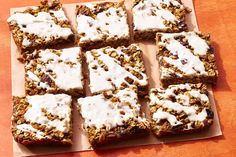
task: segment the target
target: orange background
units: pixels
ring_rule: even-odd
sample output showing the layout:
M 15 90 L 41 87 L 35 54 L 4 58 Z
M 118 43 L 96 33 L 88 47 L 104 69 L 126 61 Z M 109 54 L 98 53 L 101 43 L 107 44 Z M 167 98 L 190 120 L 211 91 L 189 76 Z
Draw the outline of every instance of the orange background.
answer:
M 127 156 L 134 157 L 147 156 L 176 157 L 182 156 L 193 157 L 231 157 L 236 156 L 236 75 L 236 51 L 236 30 L 236 0 L 194 0 L 194 4 L 199 27 L 202 32 L 207 33 L 211 33 L 211 36 L 216 55 L 218 68 L 220 73 L 218 82 L 214 89 L 214 94 L 223 132 L 223 136 L 218 137 L 205 140 L 182 142 L 160 145 L 153 145 L 129 148 L 110 150 L 99 152 L 90 151 L 88 152 L 72 153 L 56 155 L 49 155 L 62 157 L 71 156 L 80 156 L 84 157 L 89 156 L 109 156 L 120 157 Z M 10 129 L 11 105 L 11 86 L 10 45 L 10 33 L 6 21 L 9 15 L 10 8 L 15 7 L 19 7 L 33 5 L 38 5 L 38 0 L 0 0 L 0 157 L 12 157 L 12 139 Z M 63 3 L 71 3 L 80 2 L 79 0 L 62 0 Z

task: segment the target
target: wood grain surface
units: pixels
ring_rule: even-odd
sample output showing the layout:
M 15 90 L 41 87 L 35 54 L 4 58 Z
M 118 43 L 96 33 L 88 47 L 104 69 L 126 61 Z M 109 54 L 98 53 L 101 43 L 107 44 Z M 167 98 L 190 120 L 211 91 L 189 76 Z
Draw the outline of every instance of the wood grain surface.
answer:
M 210 33 L 215 51 L 217 60 L 217 65 L 220 73 L 218 83 L 213 89 L 216 103 L 221 123 L 223 134 L 223 136 L 204 140 L 186 142 L 182 142 L 160 145 L 152 145 L 139 147 L 110 150 L 99 152 L 90 151 L 88 152 L 72 153 L 56 155 L 49 155 L 53 156 L 65 157 L 70 156 L 80 156 L 84 157 L 97 156 L 122 157 L 126 156 L 133 157 L 139 157 L 143 156 L 147 157 L 151 156 L 172 157 L 184 157 L 233 157 L 236 153 L 236 73 L 236 12 L 236 0 L 194 0 L 195 9 L 200 30 L 205 33 Z M 10 33 L 6 21 L 9 15 L 10 8 L 34 5 L 38 5 L 38 0 L 0 0 L 0 157 L 12 157 L 12 138 L 10 130 L 11 104 L 11 83 L 10 50 Z M 82 2 L 78 0 L 62 0 L 63 3 L 69 3 Z

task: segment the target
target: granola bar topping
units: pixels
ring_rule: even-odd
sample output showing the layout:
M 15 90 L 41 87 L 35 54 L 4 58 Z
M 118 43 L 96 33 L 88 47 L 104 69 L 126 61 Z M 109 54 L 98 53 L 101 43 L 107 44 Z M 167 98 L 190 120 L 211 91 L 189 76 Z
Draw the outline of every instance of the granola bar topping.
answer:
M 32 125 L 28 124 L 20 124 L 15 127 L 17 128 L 15 129 L 20 130 L 24 132 L 27 132 L 35 134 L 35 137 L 39 139 L 45 138 L 48 136 L 46 135 L 45 134 L 45 133 L 32 127 Z
M 177 0 L 137 0 L 137 1 L 133 8 L 133 12 L 134 30 L 138 30 L 157 29 L 165 29 L 170 28 L 171 24 L 176 25 L 182 20 L 182 15 L 177 16 L 174 9 L 172 8 L 177 8 L 181 10 L 184 10 L 184 6 Z
M 71 107 L 71 103 L 72 101 L 71 96 L 64 94 L 53 95 L 51 94 L 44 94 L 46 95 L 41 95 L 27 96 L 26 98 L 28 102 L 30 105 L 24 115 L 24 119 L 28 122 L 31 123 L 35 123 L 46 127 L 47 128 L 54 128 L 57 130 L 65 133 L 69 131 L 70 125 Z M 42 138 L 45 134 L 40 131 L 39 131 L 34 128 L 29 124 L 21 124 L 16 126 L 17 129 L 19 129 L 23 131 L 32 132 L 36 133 L 37 137 Z
M 91 50 L 86 52 L 86 57 L 89 68 L 90 78 L 90 88 L 93 94 L 95 93 L 111 89 L 118 88 L 122 86 L 127 86 L 133 84 L 141 86 L 145 86 L 148 84 L 147 80 L 147 76 L 145 73 L 144 62 L 143 64 L 140 48 L 135 44 L 133 44 L 128 47 L 119 47 L 116 49 L 109 47 L 98 49 Z
M 59 50 L 48 49 L 44 50 L 37 50 L 30 56 L 29 57 L 28 62 L 26 65 L 26 79 L 30 79 L 28 81 L 32 82 L 37 86 L 42 88 L 43 89 L 49 90 L 53 88 L 52 85 L 53 83 L 58 87 L 61 89 L 66 90 L 74 89 L 78 88 L 79 89 L 83 89 L 83 84 L 82 65 L 81 56 L 80 58 L 81 53 L 80 48 L 76 47 L 74 48 L 70 48 Z
M 193 86 L 197 86 L 198 85 L 183 84 L 179 84 L 181 85 L 171 85 L 166 89 L 158 88 L 160 89 L 152 89 L 150 93 L 150 104 L 151 110 L 153 113 L 152 118 L 158 123 L 162 120 L 167 120 L 171 125 L 172 126 L 176 126 L 187 122 L 198 121 L 203 122 L 207 117 L 208 116 L 207 111 L 210 107 L 209 104 L 209 99 L 205 92 L 207 90 L 203 91 Z M 187 118 L 187 120 L 184 119 Z
M 9 17 L 7 21 L 12 24 L 16 23 L 20 30 L 25 33 L 33 34 L 45 40 L 45 41 L 49 41 L 53 39 L 63 38 L 66 39 L 71 35 L 73 34 L 73 33 L 71 29 L 67 27 L 63 27 L 56 22 L 54 22 L 58 20 L 61 21 L 65 20 L 68 21 L 68 20 L 61 8 L 60 10 L 54 11 L 53 10 L 48 12 L 39 12 L 35 15 L 33 15 L 29 13 L 24 13 L 18 12 Z M 31 44 L 30 40 L 26 38 L 24 38 L 21 45 L 28 46 Z M 54 16 L 50 15 L 53 14 Z
M 138 100 L 137 95 L 134 89 L 132 89 L 134 86 L 131 88 L 126 88 L 122 90 L 118 90 L 114 92 L 110 91 L 105 92 L 102 94 L 97 95 L 84 98 L 79 98 L 78 101 L 80 112 L 85 121 L 85 128 L 88 127 L 96 127 L 96 129 L 104 128 L 109 129 L 117 126 L 122 125 L 129 119 L 135 119 L 139 121 L 143 121 L 146 119 L 139 117 L 140 111 L 140 104 L 138 104 Z
M 182 32 L 184 33 L 169 34 L 165 34 L 163 33 L 159 35 L 161 36 L 157 42 L 157 44 L 159 48 L 158 56 L 159 54 L 160 56 L 159 60 L 164 63 L 168 64 L 179 70 L 183 73 L 187 75 L 195 74 L 196 75 L 207 75 L 206 69 L 205 68 L 204 63 L 200 58 L 205 56 L 210 48 L 207 42 L 203 39 L 195 32 Z M 164 67 L 161 67 L 162 72 L 163 71 L 162 76 L 169 75 L 167 72 L 171 70 Z M 177 75 L 181 75 L 181 73 L 176 73 Z M 163 49 L 161 51 L 160 48 L 161 48 Z M 165 72 L 166 69 L 166 74 Z
M 93 14 L 93 16 L 85 14 L 82 13 L 77 15 L 77 30 L 79 34 L 80 38 L 80 42 L 95 41 L 99 40 L 108 39 L 128 37 L 129 35 L 129 29 L 127 21 L 127 14 L 125 10 L 122 6 L 116 7 L 110 7 L 105 10 L 97 12 L 96 11 L 99 10 L 99 6 L 95 4 L 85 5 L 84 7 L 91 12 L 96 12 L 96 13 Z

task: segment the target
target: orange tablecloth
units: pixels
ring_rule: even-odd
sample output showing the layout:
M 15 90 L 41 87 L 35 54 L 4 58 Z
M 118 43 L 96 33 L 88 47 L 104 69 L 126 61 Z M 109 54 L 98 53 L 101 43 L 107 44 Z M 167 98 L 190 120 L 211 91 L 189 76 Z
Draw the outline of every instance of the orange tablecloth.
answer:
M 210 33 L 213 41 L 213 46 L 215 50 L 219 72 L 219 79 L 217 85 L 213 89 L 216 103 L 221 123 L 222 130 L 224 135 L 219 137 L 203 140 L 175 143 L 160 145 L 153 145 L 130 148 L 126 148 L 113 150 L 108 150 L 100 152 L 83 152 L 54 155 L 50 155 L 62 157 L 69 156 L 121 156 L 142 156 L 149 157 L 147 156 L 176 157 L 180 156 L 193 157 L 211 157 L 232 157 L 236 155 L 236 41 L 236 0 L 194 0 L 195 8 L 199 26 L 201 31 L 205 33 Z M 0 157 L 8 157 L 12 156 L 12 139 L 10 129 L 11 105 L 11 81 L 10 50 L 10 33 L 6 21 L 9 15 L 10 8 L 34 5 L 38 5 L 38 0 L 0 0 Z M 79 0 L 62 0 L 63 3 L 72 3 L 79 2 Z

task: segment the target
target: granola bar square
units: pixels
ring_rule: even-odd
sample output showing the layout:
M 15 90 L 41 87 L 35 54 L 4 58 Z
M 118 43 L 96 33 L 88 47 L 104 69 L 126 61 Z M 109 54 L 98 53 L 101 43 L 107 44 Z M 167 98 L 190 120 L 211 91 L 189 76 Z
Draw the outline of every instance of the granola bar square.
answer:
M 84 80 L 83 82 L 82 65 L 81 52 L 79 47 L 72 47 L 74 48 L 69 48 L 56 50 L 56 49 L 35 50 L 34 53 L 28 55 L 25 62 L 25 84 L 26 94 L 31 95 L 49 93 L 64 93 L 69 94 L 73 96 L 82 96 L 84 92 L 83 88 Z
M 142 57 L 142 51 L 137 44 L 132 44 L 127 47 L 121 46 L 117 48 L 107 47 L 98 49 L 94 49 L 85 53 L 88 66 L 90 83 L 90 89 L 92 94 L 96 94 L 108 90 L 113 90 L 122 87 L 124 88 L 130 85 L 137 85 L 139 93 L 139 95 L 143 95 L 148 94 L 148 79 L 145 70 L 144 63 Z
M 134 39 L 137 40 L 154 40 L 155 38 L 155 34 L 158 32 L 169 32 L 169 33 L 185 31 L 187 30 L 187 26 L 185 23 L 185 18 L 186 14 L 190 12 L 190 10 L 184 6 L 180 0 L 135 0 L 133 6 L 132 10 L 133 16 L 133 29 Z
M 175 134 L 189 133 L 198 131 L 208 127 L 213 123 L 213 117 L 214 115 L 212 111 L 210 106 L 210 102 L 208 97 L 207 86 L 203 84 L 180 84 L 178 85 L 171 85 L 167 88 L 151 89 L 150 94 L 150 109 L 152 121 L 151 126 L 153 132 L 157 137 L 161 137 L 166 135 Z
M 21 12 L 16 12 L 8 18 L 7 22 L 8 22 L 14 40 L 18 48 L 23 52 L 28 51 L 32 51 L 35 49 L 43 48 L 53 46 L 51 45 L 56 45 L 60 43 L 70 42 L 74 43 L 74 34 L 72 31 L 70 23 L 64 12 L 61 4 L 56 0 L 50 3 L 46 0 L 42 1 L 40 6 L 36 7 L 32 7 L 25 10 Z
M 78 40 L 79 44 L 83 49 L 87 50 L 95 48 L 100 48 L 105 46 L 109 46 L 116 47 L 122 45 L 128 45 L 130 37 L 129 28 L 127 20 L 127 15 L 125 6 L 123 2 L 101 2 L 103 3 L 89 4 L 81 4 L 76 7 L 77 11 L 76 18 L 77 24 Z
M 215 84 L 218 76 L 218 70 L 217 72 L 216 62 L 213 50 L 211 46 L 210 39 L 210 35 L 205 35 L 199 32 L 184 32 L 180 33 L 169 34 L 165 33 L 157 33 L 156 39 L 157 47 L 157 58 L 159 62 L 160 68 L 160 79 L 163 86 L 167 86 L 171 84 L 188 83 L 204 83 Z
M 40 95 L 17 97 L 13 97 L 13 105 L 12 128 L 12 133 L 15 141 L 24 145 L 42 145 L 46 144 L 67 145 L 72 145 L 72 108 L 71 104 L 72 100 L 71 96 L 64 94 L 59 94 L 55 95 L 51 94 L 46 94 L 44 95 Z
M 101 94 L 78 99 L 78 105 L 80 113 L 84 120 L 84 128 L 87 134 L 89 141 L 93 147 L 96 147 L 110 143 L 123 140 L 127 140 L 127 139 L 140 137 L 148 134 L 149 128 L 149 124 L 147 120 L 143 116 L 141 113 L 140 104 L 138 103 L 137 90 L 136 86 L 131 86 L 131 87 L 123 89 L 112 91 L 106 91 Z

